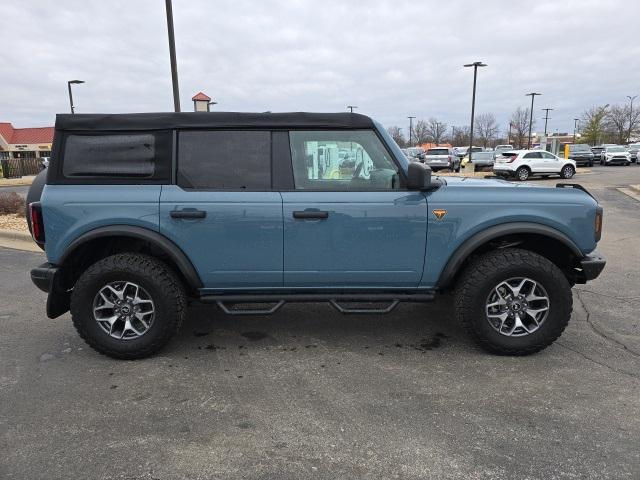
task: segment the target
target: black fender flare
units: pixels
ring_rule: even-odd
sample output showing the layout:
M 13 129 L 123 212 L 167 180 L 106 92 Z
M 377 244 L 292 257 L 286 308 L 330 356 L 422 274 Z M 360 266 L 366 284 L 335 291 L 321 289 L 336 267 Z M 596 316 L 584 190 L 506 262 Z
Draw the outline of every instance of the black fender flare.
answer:
M 143 227 L 124 225 L 115 225 L 111 226 L 100 227 L 89 231 L 81 235 L 72 241 L 57 264 L 64 266 L 66 260 L 81 246 L 86 243 L 96 239 L 108 237 L 131 237 L 147 241 L 167 254 L 177 267 L 186 280 L 190 288 L 195 289 L 202 288 L 203 284 L 195 268 L 185 253 L 171 240 L 159 233 Z
M 507 235 L 523 233 L 529 233 L 536 234 L 548 237 L 558 241 L 565 245 L 578 258 L 583 258 L 584 255 L 575 243 L 568 236 L 554 228 L 546 225 L 530 222 L 514 222 L 505 224 L 495 225 L 475 234 L 463 242 L 450 257 L 438 280 L 438 288 L 445 288 L 451 286 L 453 280 L 465 261 L 471 253 L 483 244 L 494 239 Z

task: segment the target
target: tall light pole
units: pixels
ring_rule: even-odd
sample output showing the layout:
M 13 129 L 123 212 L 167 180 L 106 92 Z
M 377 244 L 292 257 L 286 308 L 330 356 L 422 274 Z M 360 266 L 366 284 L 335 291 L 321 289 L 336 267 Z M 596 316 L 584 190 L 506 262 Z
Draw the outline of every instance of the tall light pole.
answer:
M 357 106 L 349 105 L 347 107 L 350 111 L 350 113 L 353 113 L 353 110 L 358 108 Z
M 629 136 L 628 140 L 630 143 L 631 139 L 631 134 L 633 118 L 633 102 L 638 95 L 634 95 L 636 96 L 627 96 L 628 99 L 629 97 L 630 103 L 630 110 L 629 115 L 630 119 L 629 132 Z
M 547 132 L 547 125 L 549 117 L 548 118 L 549 111 L 551 111 L 554 109 L 552 108 L 543 108 L 542 110 L 546 112 L 546 114 L 544 118 L 545 119 L 544 134 L 546 138 Z
M 165 0 L 167 23 L 169 46 L 173 92 L 174 108 L 174 112 L 180 112 L 180 106 L 179 89 L 175 45 L 174 30 L 172 6 L 172 0 Z
M 407 117 L 409 120 L 409 145 L 411 148 L 412 144 L 413 119 L 417 118 L 414 116 L 409 116 Z
M 578 118 L 574 118 L 574 124 L 573 141 L 574 145 L 576 142 L 576 133 L 577 127 L 579 120 Z
M 474 124 L 475 104 L 476 91 L 477 73 L 478 67 L 486 67 L 487 65 L 479 61 L 469 64 L 465 64 L 464 67 L 473 67 L 474 71 L 473 84 L 472 103 L 471 114 L 470 137 L 470 144 L 468 154 L 470 164 L 472 161 L 473 135 Z
M 71 84 L 80 84 L 85 83 L 84 81 L 80 80 L 71 80 L 69 81 L 68 82 L 68 90 L 70 105 L 71 113 L 73 114 L 75 113 L 75 109 L 73 101 L 72 90 Z
M 451 146 L 454 146 L 455 134 L 455 128 L 456 128 L 453 124 L 452 127 L 452 133 L 451 142 Z
M 528 149 L 532 148 L 531 147 L 532 124 L 533 116 L 533 111 L 534 99 L 536 95 L 543 95 L 540 93 L 532 92 L 525 95 L 527 96 L 531 96 L 530 120 L 529 123 L 528 145 Z

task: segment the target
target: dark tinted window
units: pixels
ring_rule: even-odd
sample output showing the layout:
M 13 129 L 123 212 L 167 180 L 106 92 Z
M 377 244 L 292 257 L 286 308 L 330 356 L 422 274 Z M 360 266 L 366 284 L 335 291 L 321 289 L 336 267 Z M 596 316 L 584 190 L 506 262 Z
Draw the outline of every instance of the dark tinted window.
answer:
M 426 155 L 449 155 L 449 150 L 445 148 L 446 149 L 438 148 L 440 149 L 433 148 L 435 149 L 428 149 L 426 153 Z
M 178 185 L 186 188 L 205 189 L 230 189 L 269 190 L 271 186 L 271 133 L 267 131 L 185 131 L 179 133 L 178 176 Z
M 536 159 L 542 158 L 542 156 L 540 152 L 533 152 L 525 154 L 523 158 L 530 159 L 531 159 L 538 158 Z
M 171 132 L 152 132 L 148 133 L 125 133 L 96 135 L 70 134 L 65 138 L 62 173 L 67 178 L 90 178 L 94 177 L 118 179 L 124 180 L 133 179 L 170 180 L 171 150 Z

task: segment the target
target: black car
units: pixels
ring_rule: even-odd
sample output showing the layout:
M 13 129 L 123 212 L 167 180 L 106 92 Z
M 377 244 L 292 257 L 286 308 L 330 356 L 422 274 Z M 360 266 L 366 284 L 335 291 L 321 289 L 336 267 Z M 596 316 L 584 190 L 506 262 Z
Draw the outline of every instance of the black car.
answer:
M 569 146 L 569 158 L 575 161 L 577 165 L 585 165 L 590 167 L 593 166 L 595 155 L 591 148 L 586 144 L 574 144 Z

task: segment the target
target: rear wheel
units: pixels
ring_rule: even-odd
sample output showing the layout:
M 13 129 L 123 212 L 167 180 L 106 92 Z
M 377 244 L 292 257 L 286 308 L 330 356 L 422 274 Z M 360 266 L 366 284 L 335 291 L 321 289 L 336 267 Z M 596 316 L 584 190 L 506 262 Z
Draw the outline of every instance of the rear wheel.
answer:
M 518 249 L 505 249 L 484 254 L 473 261 L 464 271 L 458 282 L 455 293 L 455 308 L 456 316 L 473 339 L 484 349 L 493 353 L 507 355 L 528 355 L 546 348 L 561 335 L 569 321 L 572 309 L 571 287 L 560 269 L 544 257 L 529 251 Z
M 145 255 L 127 253 L 114 255 L 100 260 L 88 268 L 77 281 L 71 296 L 71 313 L 74 326 L 85 342 L 100 353 L 119 359 L 134 359 L 146 357 L 159 351 L 177 331 L 183 319 L 186 303 L 183 287 L 175 273 L 161 261 Z
M 524 167 L 519 167 L 516 172 L 516 177 L 521 181 L 525 181 L 529 178 L 530 174 L 530 170 L 526 167 L 522 166 Z

